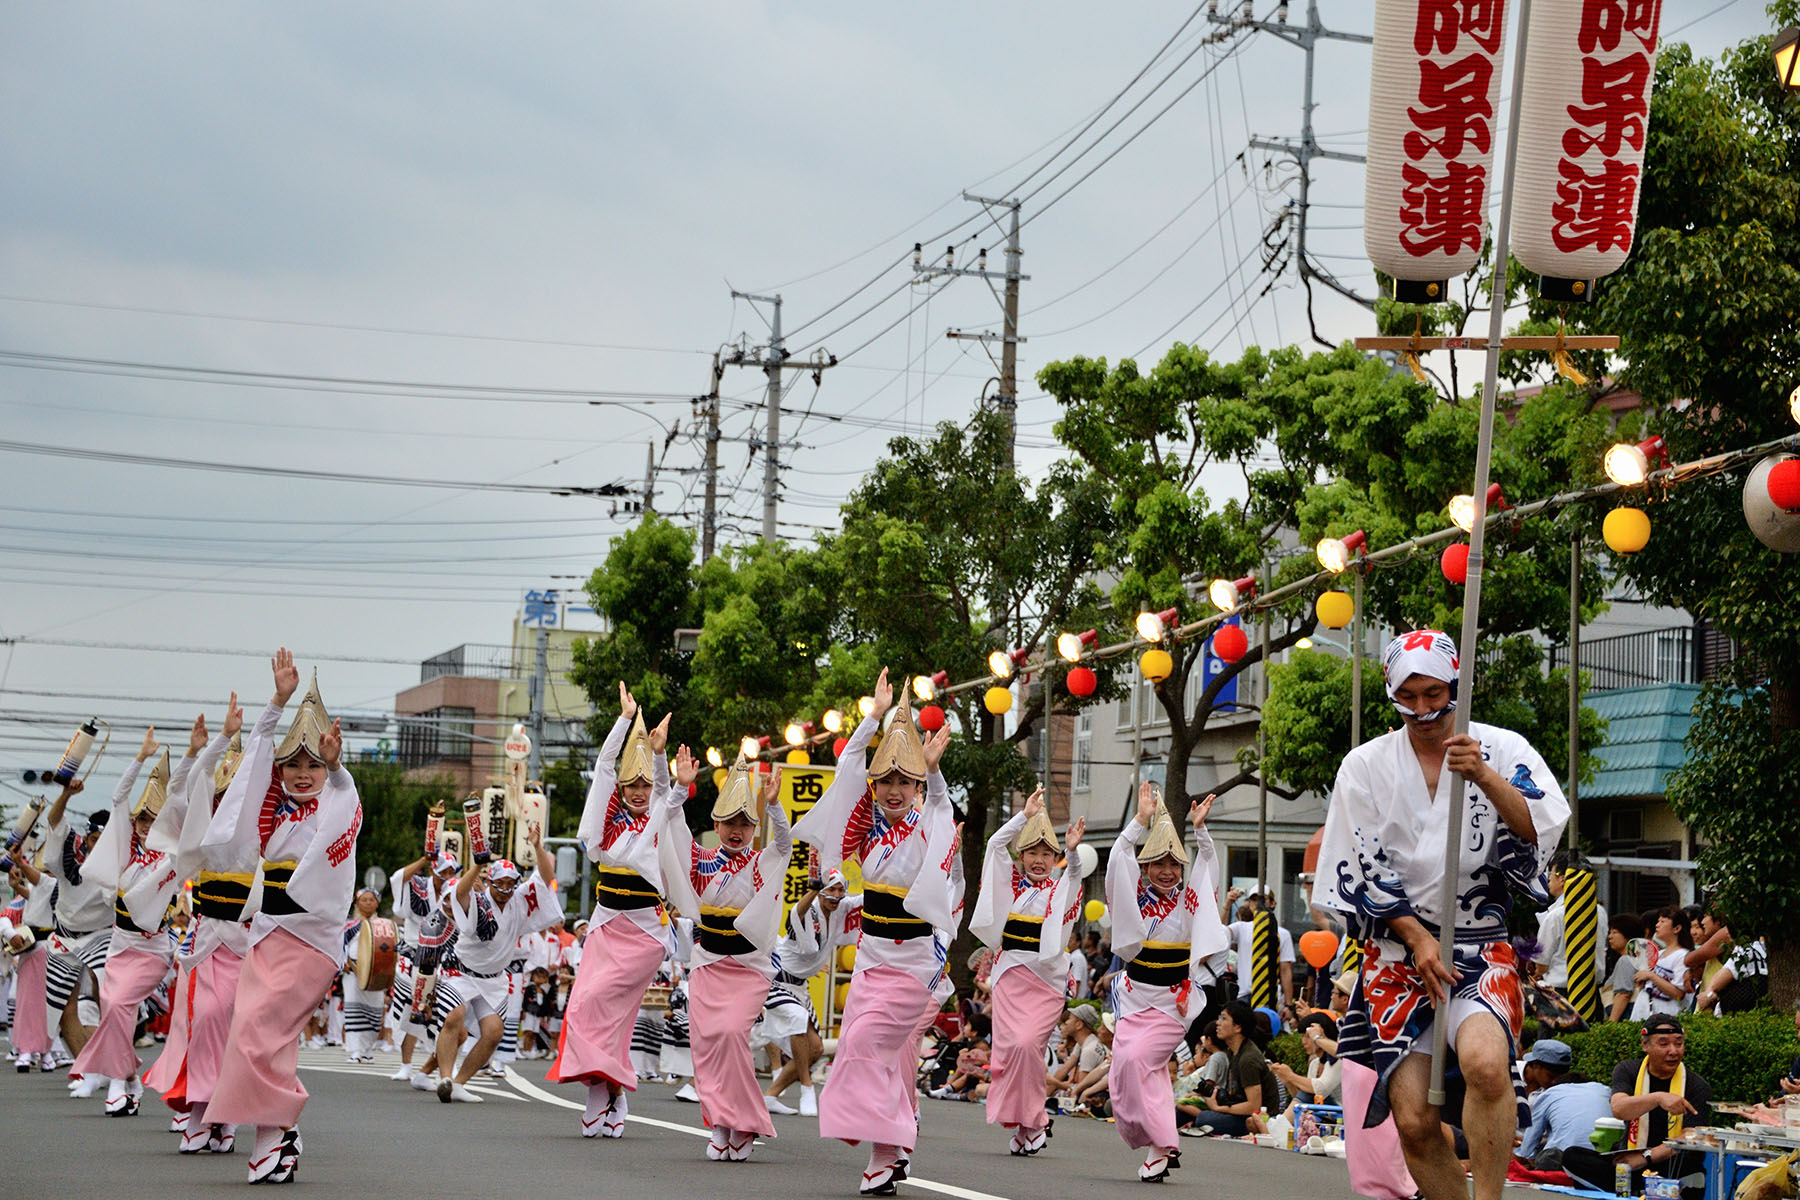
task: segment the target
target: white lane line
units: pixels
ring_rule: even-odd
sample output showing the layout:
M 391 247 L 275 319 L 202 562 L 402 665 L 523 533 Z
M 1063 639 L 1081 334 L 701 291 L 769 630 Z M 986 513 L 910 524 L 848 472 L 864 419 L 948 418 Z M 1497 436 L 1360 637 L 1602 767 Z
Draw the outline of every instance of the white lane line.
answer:
M 948 1184 L 944 1184 L 910 1176 L 900 1187 L 914 1186 L 922 1190 L 967 1200 L 1009 1200 L 1005 1197 Z M 509 1067 L 507 1082 L 532 1098 L 554 1105 L 583 1111 L 586 1105 L 562 1098 L 534 1085 Z M 703 1128 L 693 1127 L 627 1113 L 627 1120 L 659 1128 L 701 1137 L 710 1137 L 710 1132 Z

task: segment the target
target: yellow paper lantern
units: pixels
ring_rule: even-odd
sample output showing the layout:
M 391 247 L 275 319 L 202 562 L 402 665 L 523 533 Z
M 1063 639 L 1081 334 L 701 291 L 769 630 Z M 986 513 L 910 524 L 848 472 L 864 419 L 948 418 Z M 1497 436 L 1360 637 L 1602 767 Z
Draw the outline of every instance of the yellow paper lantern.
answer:
M 728 777 L 729 773 L 727 769 L 721 767 L 714 770 L 712 776 L 715 788 L 722 789 Z
M 1328 590 L 1320 594 L 1316 602 L 1316 613 L 1320 622 L 1328 628 L 1339 629 L 1349 624 L 1354 617 L 1354 601 L 1348 593 L 1337 590 Z
M 850 986 L 847 981 L 837 985 L 835 1000 L 835 1011 L 840 1014 L 845 1010 Z
M 795 748 L 788 751 L 785 757 L 786 763 L 793 765 L 809 765 L 810 757 L 806 749 Z
M 1159 648 L 1153 648 L 1144 652 L 1139 661 L 1139 668 L 1142 675 L 1153 683 L 1160 682 L 1171 674 L 1173 667 L 1172 658 L 1168 652 Z
M 840 948 L 837 952 L 837 967 L 840 972 L 850 972 L 854 970 L 857 952 L 856 945 L 847 945 Z
M 1096 899 L 1086 901 L 1083 911 L 1085 919 L 1089 922 L 1097 922 L 1105 915 L 1106 907 L 1103 901 Z
M 1636 553 L 1644 548 L 1649 539 L 1651 527 L 1649 518 L 1643 510 L 1628 506 L 1614 509 L 1607 514 L 1603 523 L 1603 538 L 1608 547 L 1617 553 L 1626 554 Z
M 998 686 L 994 686 L 986 690 L 983 701 L 985 709 L 991 714 L 1000 715 L 1009 711 L 1012 706 L 1013 698 L 1010 689 Z

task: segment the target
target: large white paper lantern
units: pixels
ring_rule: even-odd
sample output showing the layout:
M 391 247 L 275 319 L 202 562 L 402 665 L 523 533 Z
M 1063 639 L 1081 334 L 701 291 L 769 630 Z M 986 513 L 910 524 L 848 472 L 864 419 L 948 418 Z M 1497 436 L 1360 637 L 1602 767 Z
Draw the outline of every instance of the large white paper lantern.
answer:
M 1498 105 L 1503 59 L 1505 3 L 1501 0 L 1377 0 L 1375 6 L 1368 156 L 1365 191 L 1365 251 L 1373 264 L 1396 280 L 1395 298 L 1411 302 L 1444 301 L 1446 282 L 1477 264 L 1483 246 L 1495 144 L 1499 135 Z
M 1542 294 L 1551 299 L 1587 301 L 1595 280 L 1619 269 L 1631 250 L 1640 195 L 1661 5 L 1634 0 L 1562 0 L 1534 7 L 1521 74 L 1524 88 L 1511 236 L 1513 255 L 1542 279 Z

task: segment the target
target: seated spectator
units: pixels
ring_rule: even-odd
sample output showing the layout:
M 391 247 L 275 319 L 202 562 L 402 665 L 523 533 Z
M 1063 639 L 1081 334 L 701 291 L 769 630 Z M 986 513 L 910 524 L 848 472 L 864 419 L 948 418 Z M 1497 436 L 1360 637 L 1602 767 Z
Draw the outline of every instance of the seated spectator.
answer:
M 1766 947 L 1761 939 L 1734 945 L 1724 956 L 1719 968 L 1710 975 L 1696 998 L 1696 1011 L 1711 1012 L 1716 1006 L 1721 1013 L 1743 1012 L 1750 1009 L 1767 994 L 1768 970 Z M 1730 930 L 1721 926 L 1728 935 Z
M 1653 934 L 1654 953 L 1649 963 L 1633 977 L 1644 986 L 1643 996 L 1647 1004 L 1646 1017 L 1655 1014 L 1675 1015 L 1687 1010 L 1688 973 L 1685 957 L 1694 947 L 1690 921 L 1682 908 L 1671 906 L 1657 912 Z
M 1642 921 L 1633 913 L 1621 913 L 1610 917 L 1607 947 L 1617 957 L 1605 981 L 1605 986 L 1611 993 L 1609 1021 L 1625 1021 L 1636 1009 L 1637 998 L 1641 995 L 1642 985 L 1636 982 L 1636 973 L 1645 967 L 1647 960 L 1643 940 L 1645 929 Z
M 1662 1176 L 1684 1179 L 1699 1174 L 1703 1166 L 1694 1152 L 1680 1152 L 1663 1144 L 1687 1127 L 1709 1124 L 1711 1088 L 1705 1079 L 1684 1067 L 1685 1037 L 1680 1024 L 1672 1015 L 1656 1014 L 1644 1021 L 1641 1031 L 1642 1055 L 1618 1063 L 1612 1077 L 1611 1115 L 1627 1124 L 1624 1155 L 1604 1156 L 1585 1146 L 1567 1147 L 1563 1156 L 1563 1171 L 1589 1186 L 1610 1193 L 1614 1186 L 1615 1161 L 1623 1161 L 1632 1170 L 1632 1193 L 1641 1193 L 1643 1171 L 1652 1169 Z M 1684 1200 L 1696 1200 L 1704 1194 L 1704 1187 L 1683 1188 Z
M 1259 1115 L 1268 1106 L 1278 1104 L 1279 1086 L 1269 1067 L 1258 1039 L 1261 1032 L 1253 1010 L 1242 999 L 1227 1003 L 1216 1024 L 1216 1036 L 1228 1055 L 1225 1081 L 1211 1095 L 1203 1099 L 1204 1109 L 1194 1119 L 1195 1127 L 1226 1136 L 1241 1136 L 1250 1131 L 1250 1119 Z
M 1563 1041 L 1545 1038 L 1538 1040 L 1523 1059 L 1523 1075 L 1529 1094 L 1533 1095 L 1531 1123 L 1515 1153 L 1518 1160 L 1534 1170 L 1547 1171 L 1562 1170 L 1563 1152 L 1571 1147 L 1591 1147 L 1589 1138 L 1598 1120 L 1612 1116 L 1612 1091 L 1607 1085 L 1589 1080 L 1572 1071 L 1573 1052 Z
M 1100 1010 L 1097 1005 L 1077 1004 L 1068 1010 L 1058 1028 L 1065 1041 L 1065 1047 L 1060 1061 L 1050 1073 L 1048 1088 L 1050 1097 L 1067 1096 L 1072 1108 L 1075 1095 L 1084 1083 L 1092 1080 L 1098 1070 L 1106 1065 L 1109 1059 L 1109 1049 L 1097 1033 L 1102 1025 Z
M 1784 1075 L 1778 1077 L 1772 1092 L 1771 1105 L 1789 1097 L 1800 1096 L 1800 1057 L 1795 1057 Z M 1800 1034 L 1800 1001 L 1796 1001 L 1794 1015 L 1796 1030 Z
M 1303 1075 L 1281 1062 L 1270 1062 L 1270 1069 L 1293 1099 L 1286 1111 L 1291 1123 L 1293 1118 L 1292 1107 L 1299 1103 L 1341 1104 L 1341 1064 L 1333 1053 L 1326 1052 L 1320 1044 L 1320 1037 L 1327 1039 L 1335 1050 L 1337 1031 L 1336 1022 L 1324 1011 L 1313 1011 L 1301 1020 L 1299 1029 L 1308 1058 L 1308 1071 Z

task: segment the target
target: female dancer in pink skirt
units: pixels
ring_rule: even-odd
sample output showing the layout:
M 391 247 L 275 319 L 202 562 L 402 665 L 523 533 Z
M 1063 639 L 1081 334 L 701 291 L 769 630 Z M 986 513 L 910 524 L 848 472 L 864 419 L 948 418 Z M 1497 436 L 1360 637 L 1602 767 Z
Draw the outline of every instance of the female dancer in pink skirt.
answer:
M 694 1081 L 703 1120 L 712 1130 L 706 1157 L 714 1161 L 748 1161 L 755 1137 L 774 1138 L 775 1132 L 755 1074 L 749 1039 L 774 977 L 773 951 L 780 923 L 782 893 L 792 842 L 787 817 L 778 799 L 780 767 L 765 775 L 760 806 L 771 822 L 771 841 L 758 853 L 753 845 L 760 820 L 752 771 L 741 755 L 732 768 L 711 813 L 720 846 L 707 852 L 694 845 L 684 822 L 671 822 L 664 843 L 664 877 L 676 908 L 696 925 L 688 979 L 689 1023 Z M 678 752 L 675 777 L 682 792 L 698 771 L 685 745 Z
M 192 759 L 184 757 L 172 776 L 167 749 L 163 750 L 137 803 L 125 811 L 136 769 L 127 770 L 113 798 L 113 816 L 88 856 L 83 875 L 115 895 L 115 920 L 100 997 L 100 1023 L 70 1070 L 85 1077 L 107 1077 L 110 1081 L 104 1109 L 108 1116 L 136 1116 L 143 1088 L 134 1041 L 140 1004 L 162 984 L 173 956 L 173 945 L 161 923 L 178 884 L 172 856 L 185 806 L 185 783 Z M 134 768 L 140 768 L 159 748 L 153 729 L 146 732 Z M 203 736 L 203 724 L 196 723 L 196 736 Z
M 952 988 L 944 971 L 946 947 L 962 901 L 955 883 L 957 827 L 939 764 L 950 737 L 946 726 L 921 743 L 904 695 L 872 763 L 864 767 L 864 754 L 894 696 L 885 668 L 875 685 L 873 710 L 849 739 L 829 789 L 795 827 L 795 836 L 819 848 L 822 870 L 836 869 L 848 858 L 860 862 L 864 884 L 861 938 L 834 1062 L 820 1101 L 820 1136 L 872 1145 L 859 1190 L 865 1195 L 891 1195 L 906 1176 L 918 1129 L 915 1088 L 919 1040 Z
M 993 997 L 993 1043 L 986 1120 L 1012 1130 L 1011 1155 L 1034 1155 L 1044 1148 L 1048 1137 L 1046 1047 L 1065 1010 L 1069 984 L 1067 940 L 1079 906 L 1083 868 L 1077 851 L 1086 826 L 1082 818 L 1068 828 L 1066 867 L 1055 872 L 1060 849 L 1039 787 L 1019 811 L 989 838 L 971 930 L 983 943 L 998 952 L 989 976 Z
M 295 1177 L 303 1146 L 296 1126 L 308 1094 L 296 1075 L 299 1036 L 342 966 L 343 917 L 356 885 L 355 847 L 363 814 L 354 780 L 342 764 L 342 731 L 326 710 L 314 679 L 281 745 L 275 743 L 275 728 L 300 679 L 291 654 L 283 647 L 272 660 L 275 692 L 247 739 L 244 758 L 203 837 L 202 852 L 211 867 L 224 870 L 252 855 L 260 857 L 262 899 L 249 928 L 248 948 L 230 1011 L 229 1028 L 216 1083 L 206 1106 L 205 1121 L 217 1125 L 253 1124 L 256 1134 L 247 1169 L 250 1183 L 284 1183 Z
M 587 1085 L 587 1101 L 581 1120 L 582 1137 L 622 1138 L 627 1114 L 627 1093 L 636 1089 L 637 1077 L 630 1058 L 631 1035 L 645 992 L 669 949 L 659 911 L 663 882 L 658 850 L 659 835 L 672 817 L 678 822 L 685 791 L 671 787 L 665 753 L 669 716 L 647 733 L 637 703 L 621 681 L 619 686 L 621 713 L 598 754 L 577 835 L 599 871 L 592 919 L 566 1012 L 556 1060 L 546 1079 Z
M 1135 820 L 1127 824 L 1115 843 L 1107 870 L 1107 904 L 1113 916 L 1113 951 L 1127 963 L 1113 987 L 1112 1004 L 1117 1020 L 1109 1085 L 1116 1127 L 1128 1146 L 1147 1151 L 1137 1176 L 1144 1182 L 1160 1182 L 1179 1164 L 1173 1090 L 1167 1066 L 1184 1033 L 1189 999 L 1202 993 L 1191 976 L 1207 957 L 1226 947 L 1228 936 L 1218 916 L 1216 851 L 1204 824 L 1214 797 L 1193 802 L 1188 816 L 1199 850 L 1191 861 L 1155 788 L 1147 782 L 1141 786 Z

